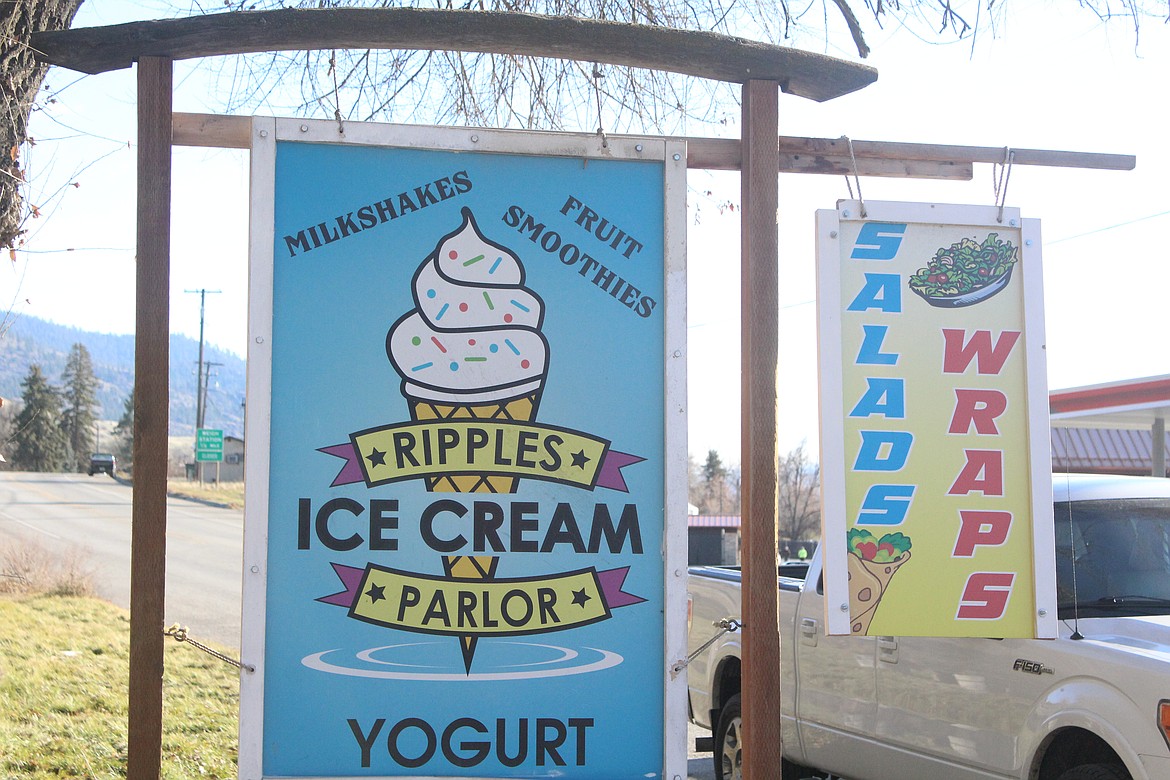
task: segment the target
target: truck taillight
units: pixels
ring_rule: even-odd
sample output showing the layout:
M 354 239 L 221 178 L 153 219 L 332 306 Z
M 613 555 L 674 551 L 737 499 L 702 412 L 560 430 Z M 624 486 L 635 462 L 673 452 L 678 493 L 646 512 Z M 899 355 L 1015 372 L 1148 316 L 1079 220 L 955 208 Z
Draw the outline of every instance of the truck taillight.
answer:
M 1170 700 L 1161 700 L 1158 706 L 1158 724 L 1160 731 L 1170 748 Z

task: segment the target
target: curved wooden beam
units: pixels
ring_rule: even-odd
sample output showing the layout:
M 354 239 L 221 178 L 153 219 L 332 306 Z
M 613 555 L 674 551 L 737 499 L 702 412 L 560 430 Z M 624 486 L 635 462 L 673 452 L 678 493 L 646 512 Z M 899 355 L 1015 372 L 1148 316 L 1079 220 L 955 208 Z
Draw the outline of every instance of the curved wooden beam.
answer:
M 785 92 L 822 102 L 859 89 L 877 80 L 875 68 L 813 53 L 707 32 L 575 18 L 515 13 L 413 8 L 368 9 L 337 8 L 333 9 L 286 9 L 258 12 L 232 12 L 176 19 L 135 22 L 110 26 L 35 33 L 30 43 L 44 62 L 91 74 L 125 68 L 144 56 L 168 57 L 173 60 L 269 51 L 326 49 L 333 48 L 446 50 L 559 58 L 665 71 L 740 84 L 752 80 L 776 80 Z

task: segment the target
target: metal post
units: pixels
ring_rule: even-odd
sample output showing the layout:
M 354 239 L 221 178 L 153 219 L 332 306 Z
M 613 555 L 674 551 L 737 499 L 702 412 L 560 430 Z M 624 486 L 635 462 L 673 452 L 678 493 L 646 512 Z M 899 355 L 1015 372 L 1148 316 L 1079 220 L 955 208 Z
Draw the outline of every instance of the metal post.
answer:
M 1152 428 L 1151 472 L 1153 476 L 1163 478 L 1167 476 L 1166 465 L 1166 438 L 1165 417 L 1157 416 L 1154 420 Z
M 742 591 L 744 619 L 742 701 L 744 736 L 744 776 L 750 780 L 781 777 L 780 683 L 780 641 L 778 627 L 777 542 L 777 483 L 778 451 L 776 430 L 778 326 L 778 82 L 751 80 L 742 87 L 741 249 L 742 407 L 742 488 L 743 540 Z
M 131 553 L 131 609 L 127 780 L 158 780 L 161 771 L 163 644 L 166 532 L 166 493 L 169 415 L 169 275 L 171 182 L 172 61 L 164 57 L 141 57 L 138 66 L 137 248 L 134 452 L 134 478 Z

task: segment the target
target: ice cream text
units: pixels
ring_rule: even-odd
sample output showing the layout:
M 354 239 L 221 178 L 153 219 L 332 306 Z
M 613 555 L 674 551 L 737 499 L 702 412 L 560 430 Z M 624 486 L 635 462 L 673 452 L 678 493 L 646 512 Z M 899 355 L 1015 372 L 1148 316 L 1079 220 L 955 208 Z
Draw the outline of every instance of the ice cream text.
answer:
M 443 554 L 460 551 L 548 553 L 567 546 L 575 553 L 621 552 L 628 546 L 631 554 L 644 554 L 637 504 L 626 504 L 617 509 L 602 503 L 596 503 L 584 529 L 572 504 L 557 503 L 549 515 L 538 502 L 514 501 L 504 504 L 487 500 L 474 501 L 470 508 L 451 498 L 431 502 L 422 512 L 417 522 L 421 539 L 430 548 Z M 332 551 L 350 551 L 365 545 L 371 550 L 393 551 L 398 549 L 399 503 L 397 499 L 372 499 L 367 506 L 349 497 L 336 497 L 315 507 L 312 498 L 299 498 L 297 514 L 297 550 L 310 550 L 315 541 Z M 542 531 L 542 515 L 548 522 Z

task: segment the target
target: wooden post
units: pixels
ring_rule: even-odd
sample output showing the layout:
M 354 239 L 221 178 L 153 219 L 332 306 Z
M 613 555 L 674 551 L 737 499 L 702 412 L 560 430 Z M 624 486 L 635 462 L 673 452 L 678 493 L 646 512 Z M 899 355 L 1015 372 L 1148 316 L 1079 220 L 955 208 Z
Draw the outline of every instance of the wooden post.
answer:
M 169 279 L 171 178 L 172 90 L 173 70 L 170 58 L 143 56 L 138 65 L 137 245 L 133 495 L 131 557 L 131 609 L 127 780 L 158 780 L 161 770 L 163 645 L 166 533 L 166 486 L 168 453 Z
M 777 564 L 777 444 L 778 260 L 778 82 L 754 80 L 745 83 L 742 93 L 741 256 L 742 399 L 741 512 L 743 516 L 742 607 L 744 617 L 742 703 L 744 735 L 743 768 L 747 780 L 781 777 L 780 682 Z

